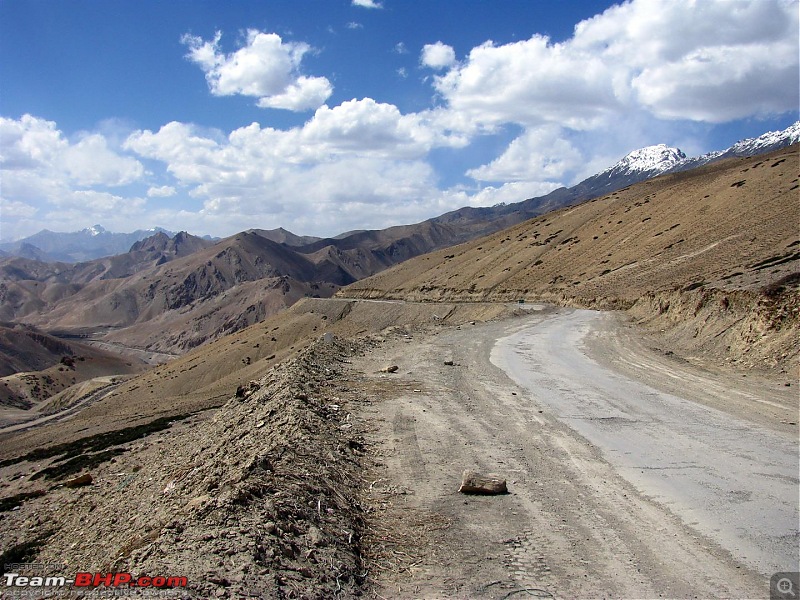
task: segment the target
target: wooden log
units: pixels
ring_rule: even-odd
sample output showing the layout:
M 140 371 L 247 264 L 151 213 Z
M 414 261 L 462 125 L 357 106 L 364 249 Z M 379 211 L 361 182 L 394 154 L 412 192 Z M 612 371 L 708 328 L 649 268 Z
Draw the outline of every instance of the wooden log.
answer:
M 459 492 L 466 494 L 475 494 L 490 495 L 507 494 L 508 492 L 506 480 L 497 475 L 491 474 L 484 475 L 474 471 L 465 470 L 462 475 L 462 480 Z

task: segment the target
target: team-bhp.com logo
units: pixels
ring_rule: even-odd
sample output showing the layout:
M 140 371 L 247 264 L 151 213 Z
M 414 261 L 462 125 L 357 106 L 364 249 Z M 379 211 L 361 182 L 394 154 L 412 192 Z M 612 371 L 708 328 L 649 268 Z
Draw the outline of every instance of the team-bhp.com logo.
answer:
M 129 572 L 106 573 L 78 572 L 73 579 L 62 576 L 29 576 L 7 571 L 3 576 L 5 587 L 5 594 L 13 590 L 24 591 L 33 591 L 37 589 L 72 586 L 74 590 L 82 589 L 87 590 L 102 588 L 106 588 L 119 590 L 137 588 L 160 590 L 175 588 L 186 588 L 188 578 L 176 576 L 141 576 L 135 577 Z

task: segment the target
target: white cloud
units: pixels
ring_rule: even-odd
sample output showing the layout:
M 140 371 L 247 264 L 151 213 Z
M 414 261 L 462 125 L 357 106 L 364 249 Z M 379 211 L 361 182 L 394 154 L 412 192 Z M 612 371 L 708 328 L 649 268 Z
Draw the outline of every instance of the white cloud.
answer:
M 100 220 L 107 220 L 107 217 L 116 216 L 120 214 L 128 215 L 141 214 L 147 200 L 137 197 L 124 197 L 107 192 L 92 190 L 75 190 L 65 195 L 52 204 L 68 209 L 72 208 L 79 209 L 85 213 L 97 215 Z
M 498 46 L 490 42 L 472 49 L 467 60 L 436 79 L 434 85 L 452 111 L 465 114 L 489 127 L 508 122 L 531 126 L 550 122 L 578 130 L 610 127 L 615 120 L 633 110 L 646 110 L 655 118 L 682 119 L 714 123 L 755 116 L 775 115 L 798 109 L 798 3 L 790 0 L 721 0 L 653 2 L 648 0 L 632 0 L 578 24 L 571 39 L 557 44 L 538 34 L 527 40 Z
M 112 193 L 105 189 L 122 187 L 140 180 L 145 174 L 143 165 L 133 157 L 124 155 L 111 148 L 106 138 L 97 133 L 81 133 L 73 143 L 65 138 L 54 122 L 25 114 L 18 120 L 0 117 L 0 177 L 2 184 L 0 203 L 2 207 L 4 236 L 16 231 L 22 222 L 37 230 L 47 225 L 61 229 L 69 223 L 66 217 L 57 217 L 58 213 L 52 210 L 84 210 L 84 220 L 89 213 L 95 221 L 110 222 L 133 209 L 141 210 L 143 200 Z M 79 228 L 87 226 L 84 221 Z
M 546 126 L 534 129 L 527 130 L 512 142 L 503 154 L 487 165 L 468 171 L 468 175 L 475 179 L 485 181 L 546 181 L 555 182 L 562 181 L 565 176 L 580 166 L 582 159 L 581 153 L 568 141 L 563 136 L 563 131 L 555 126 Z
M 402 78 L 404 79 L 408 78 L 409 72 L 408 74 L 408 70 L 404 67 L 401 67 L 396 70 L 397 75 Z
M 57 128 L 56 123 L 28 115 L 24 115 L 18 120 L 0 117 L 0 168 L 3 172 L 5 187 L 21 180 L 41 178 L 40 187 L 46 186 L 48 182 L 64 185 L 117 187 L 129 184 L 144 176 L 144 166 L 134 158 L 121 155 L 110 148 L 105 138 L 98 134 L 81 134 L 76 143 L 70 143 Z
M 394 50 L 397 54 L 402 54 L 400 55 L 408 54 L 409 52 L 404 42 L 400 41 L 402 42 L 399 42 L 395 45 Z
M 347 28 L 353 30 L 359 29 L 363 29 L 363 25 L 361 23 L 355 22 L 348 22 L 346 25 Z
M 446 192 L 450 199 L 449 203 L 455 206 L 492 206 L 501 203 L 505 204 L 516 203 L 531 198 L 542 196 L 561 186 L 551 182 L 527 181 L 518 181 L 504 184 L 498 187 L 488 186 L 476 191 L 472 190 L 461 190 L 457 189 Z
M 558 44 L 543 36 L 501 45 L 486 41 L 457 62 L 454 49 L 442 41 L 423 47 L 419 63 L 439 72 L 429 76 L 437 93 L 431 109 L 405 115 L 395 105 L 362 98 L 327 106 L 333 88 L 327 78 L 301 73 L 302 60 L 313 51 L 307 44 L 286 42 L 274 34 L 249 31 L 244 46 L 228 55 L 220 49 L 221 33 L 207 41 L 186 35 L 189 58 L 203 69 L 214 95 L 250 95 L 262 107 L 315 111 L 302 125 L 282 130 L 254 123 L 226 132 L 175 122 L 129 135 L 121 145 L 105 130 L 66 138 L 54 123 L 28 115 L 18 120 L 0 119 L 0 159 L 4 237 L 9 227 L 81 228 L 92 222 L 122 223 L 124 215 L 143 215 L 149 198 L 175 198 L 147 213 L 153 225 L 223 234 L 253 226 L 286 226 L 301 233 L 334 234 L 349 229 L 414 222 L 463 206 L 481 206 L 538 196 L 604 169 L 635 147 L 659 142 L 692 144 L 702 151 L 710 124 L 798 110 L 798 4 L 787 0 L 672 0 L 668 2 L 630 0 L 576 26 L 572 37 Z M 455 165 L 485 152 L 483 134 L 506 130 L 513 123 L 522 131 L 508 146 L 465 174 L 480 183 L 443 189 L 439 177 L 452 181 L 463 175 L 440 167 L 452 151 Z M 454 151 L 471 146 L 465 155 Z
M 99 185 L 112 186 L 119 186 L 126 185 L 141 178 L 145 172 L 143 166 L 135 159 L 118 155 L 108 147 L 106 139 L 98 134 L 91 134 L 83 137 L 76 143 L 65 148 L 60 160 L 65 170 L 78 185 L 85 186 Z
M 190 196 L 202 205 L 201 213 L 211 224 L 216 218 L 237 221 L 244 229 L 254 222 L 295 227 L 299 230 L 331 234 L 358 227 L 379 227 L 413 221 L 435 215 L 441 204 L 446 211 L 457 206 L 442 203 L 442 195 L 436 186 L 436 174 L 424 158 L 433 147 L 461 147 L 467 140 L 440 129 L 436 113 L 402 115 L 397 107 L 366 99 L 351 100 L 331 108 L 323 105 L 303 127 L 283 130 L 262 127 L 256 123 L 235 130 L 225 137 L 200 132 L 196 127 L 181 123 L 169 123 L 156 132 L 140 131 L 130 136 L 124 147 L 146 158 L 163 162 L 168 172 L 190 191 Z
M 371 9 L 379 9 L 383 8 L 382 2 L 377 2 L 374 0 L 352 0 L 352 6 L 354 6 Z
M 435 69 L 444 69 L 452 66 L 456 61 L 454 48 L 439 41 L 433 44 L 426 44 L 421 53 L 420 61 L 422 65 Z
M 173 186 L 163 185 L 165 186 L 151 187 L 147 190 L 147 196 L 152 198 L 153 197 L 163 198 L 170 197 L 176 195 L 177 191 Z
M 0 211 L 5 219 L 14 218 L 30 218 L 37 214 L 37 208 L 23 202 L 11 200 L 0 197 Z M 0 235 L 0 238 L 6 239 L 6 235 Z
M 213 40 L 205 41 L 198 36 L 184 35 L 181 41 L 189 47 L 188 58 L 200 66 L 204 72 L 212 94 L 219 96 L 240 95 L 257 97 L 259 106 L 301 111 L 318 107 L 332 94 L 332 86 L 327 78 L 303 76 L 300 72 L 300 65 L 304 55 L 313 50 L 306 43 L 284 42 L 278 34 L 248 30 L 246 45 L 235 52 L 226 55 L 220 51 L 221 32 L 217 32 Z
M 435 79 L 435 87 L 447 101 L 450 108 L 488 126 L 506 123 L 516 123 L 532 126 L 548 122 L 561 123 L 572 128 L 585 128 L 596 124 L 600 118 L 622 107 L 615 95 L 611 70 L 598 57 L 585 53 L 576 53 L 561 45 L 551 45 L 548 38 L 537 35 L 528 40 L 497 46 L 489 42 L 472 49 L 466 62 Z

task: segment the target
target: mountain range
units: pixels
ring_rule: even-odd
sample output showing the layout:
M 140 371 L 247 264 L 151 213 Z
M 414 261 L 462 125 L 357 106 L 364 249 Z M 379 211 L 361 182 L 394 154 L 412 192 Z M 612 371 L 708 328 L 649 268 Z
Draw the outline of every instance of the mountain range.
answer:
M 56 232 L 45 229 L 33 235 L 14 242 L 0 243 L 0 252 L 15 256 L 49 262 L 77 262 L 86 261 L 127 252 L 134 243 L 160 232 L 172 238 L 176 233 L 160 228 L 135 231 L 131 233 L 118 233 L 110 232 L 100 225 L 95 225 L 76 232 Z
M 175 235 L 160 229 L 133 241 L 126 252 L 83 262 L 49 262 L 36 255 L 0 258 L 0 321 L 23 324 L 63 335 L 78 335 L 152 351 L 177 354 L 262 320 L 306 296 L 330 297 L 343 287 L 419 255 L 446 248 L 488 235 L 552 211 L 606 195 L 665 173 L 676 173 L 734 156 L 751 155 L 796 143 L 800 135 L 800 122 L 785 130 L 738 143 L 724 151 L 689 159 L 678 149 L 659 144 L 632 152 L 616 164 L 570 188 L 560 188 L 543 197 L 527 199 L 519 203 L 482 208 L 462 208 L 416 224 L 369 231 L 357 231 L 330 238 L 299 236 L 281 228 L 272 230 L 253 229 L 215 242 L 182 232 Z M 52 234 L 62 240 L 118 240 L 120 235 L 143 236 L 141 231 L 130 234 L 112 234 L 98 226 L 73 234 Z M 42 232 L 17 243 L 33 245 L 48 257 L 58 245 L 45 242 L 51 232 Z M 88 252 L 74 246 L 73 257 Z

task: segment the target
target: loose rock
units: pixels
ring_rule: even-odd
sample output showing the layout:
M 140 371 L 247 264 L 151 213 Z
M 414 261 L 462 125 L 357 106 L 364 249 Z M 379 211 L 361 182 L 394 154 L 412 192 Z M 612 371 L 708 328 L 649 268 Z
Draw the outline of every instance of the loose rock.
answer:
M 484 475 L 474 471 L 465 470 L 462 475 L 462 482 L 458 492 L 466 494 L 475 494 L 490 495 L 507 494 L 508 492 L 506 480 L 497 475 L 491 474 Z
M 64 483 L 65 487 L 71 488 L 75 488 L 85 486 L 92 484 L 93 480 L 91 474 L 86 473 L 75 478 L 68 480 Z

